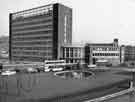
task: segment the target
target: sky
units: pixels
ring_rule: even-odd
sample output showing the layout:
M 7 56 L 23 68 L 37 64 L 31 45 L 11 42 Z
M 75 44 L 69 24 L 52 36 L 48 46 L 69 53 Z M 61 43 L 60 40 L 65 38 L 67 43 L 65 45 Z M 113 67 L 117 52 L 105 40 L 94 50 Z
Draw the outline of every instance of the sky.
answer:
M 58 2 L 70 7 L 73 9 L 73 34 L 72 32 L 73 38 L 73 42 L 89 42 L 98 43 L 102 42 L 105 43 L 112 42 L 114 38 L 118 38 L 121 45 L 122 44 L 129 45 L 127 44 L 135 45 L 135 0 L 1 0 L 0 3 L 0 35 L 9 35 L 9 13 L 11 13 L 28 9 L 45 5 Z

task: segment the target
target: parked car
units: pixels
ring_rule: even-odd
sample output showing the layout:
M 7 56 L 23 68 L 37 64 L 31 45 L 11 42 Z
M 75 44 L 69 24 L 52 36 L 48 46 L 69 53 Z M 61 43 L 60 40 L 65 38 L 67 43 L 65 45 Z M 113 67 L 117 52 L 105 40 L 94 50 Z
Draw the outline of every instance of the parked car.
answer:
M 30 73 L 34 73 L 38 72 L 36 68 L 29 67 L 29 68 L 24 69 L 24 72 Z
M 50 72 L 52 70 L 48 68 L 45 68 L 44 71 L 46 72 Z
M 62 71 L 64 69 L 60 67 L 58 68 L 52 68 L 52 71 Z
M 97 66 L 93 64 L 91 64 L 87 66 L 89 67 L 87 68 L 95 68 Z
M 53 72 L 58 71 L 62 71 L 64 69 L 61 67 L 52 67 L 54 68 L 48 67 L 50 68 L 45 68 L 44 72 L 45 71 L 46 72 L 55 71 Z

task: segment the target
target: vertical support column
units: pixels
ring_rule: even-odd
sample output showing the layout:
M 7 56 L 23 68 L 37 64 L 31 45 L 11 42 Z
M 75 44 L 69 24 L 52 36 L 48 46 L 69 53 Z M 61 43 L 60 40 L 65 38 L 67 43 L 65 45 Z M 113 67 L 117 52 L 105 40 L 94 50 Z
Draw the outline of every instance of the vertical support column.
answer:
M 132 72 L 132 75 L 133 87 L 135 86 L 135 72 Z
M 77 53 L 77 57 L 78 57 L 80 61 L 78 62 L 82 63 L 81 60 L 81 54 L 80 56 L 81 52 L 81 48 L 78 48 Z
M 64 49 L 64 58 L 66 58 L 66 46 Z
M 12 26 L 12 14 L 9 14 L 9 60 L 11 63 L 13 59 L 12 58 L 12 28 L 11 30 Z
M 70 47 L 68 48 L 69 52 L 69 57 L 70 59 L 71 55 Z
M 58 53 L 60 47 L 59 44 L 58 38 L 59 36 L 59 5 L 58 4 L 54 4 L 53 7 L 53 58 L 51 59 L 58 59 L 59 55 L 59 51 Z
M 93 57 L 93 52 L 92 54 L 93 50 L 92 52 L 92 47 L 90 47 L 90 51 L 89 58 L 90 56 L 89 60 L 90 58 L 90 62 L 88 63 L 93 64 L 93 59 L 92 61 Z
M 73 55 L 72 60 L 73 58 L 73 63 L 75 63 L 75 52 L 76 48 L 73 48 L 73 53 L 72 51 Z

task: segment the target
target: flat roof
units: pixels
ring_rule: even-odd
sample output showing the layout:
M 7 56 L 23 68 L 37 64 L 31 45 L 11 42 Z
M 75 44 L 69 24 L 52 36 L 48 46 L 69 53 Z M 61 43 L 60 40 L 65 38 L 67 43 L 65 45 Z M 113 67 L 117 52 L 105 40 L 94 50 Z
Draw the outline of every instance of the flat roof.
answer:
M 113 43 L 88 43 L 88 46 L 113 46 Z
M 73 9 L 61 3 L 51 3 L 49 4 L 43 5 L 36 7 L 32 8 L 19 11 L 12 13 L 10 14 L 14 14 L 12 15 L 17 14 L 18 14 L 31 11 L 38 9 L 44 8 L 52 5 L 57 5 L 55 4 L 60 5 L 70 8 L 71 9 Z
M 30 100 L 33 100 L 32 102 L 36 102 L 34 100 L 42 100 L 46 100 L 54 98 L 61 96 L 65 97 L 68 96 L 72 96 L 89 92 L 98 92 L 98 90 L 107 89 L 105 88 L 110 87 L 118 85 L 124 82 L 128 82 L 132 79 L 129 76 L 125 75 L 121 75 L 115 74 L 111 71 L 99 72 L 95 72 L 94 70 L 95 75 L 89 77 L 91 78 L 87 79 L 81 79 L 83 80 L 77 79 L 73 79 L 69 78 L 65 79 L 58 77 L 54 76 L 53 73 L 44 73 L 26 74 L 18 74 L 11 76 L 0 76 L 0 84 L 6 85 L 8 87 L 7 90 L 5 86 L 2 86 L 0 90 L 3 91 L 4 89 L 4 93 L 0 93 L 0 96 L 6 96 L 7 100 L 7 102 L 23 102 L 25 99 L 25 102 L 31 102 Z M 5 101 L 0 101 L 3 102 Z M 52 102 L 51 100 L 50 102 Z
M 84 48 L 85 46 L 85 44 L 65 44 L 61 46 L 63 47 L 67 47 L 74 48 L 78 47 L 79 48 Z

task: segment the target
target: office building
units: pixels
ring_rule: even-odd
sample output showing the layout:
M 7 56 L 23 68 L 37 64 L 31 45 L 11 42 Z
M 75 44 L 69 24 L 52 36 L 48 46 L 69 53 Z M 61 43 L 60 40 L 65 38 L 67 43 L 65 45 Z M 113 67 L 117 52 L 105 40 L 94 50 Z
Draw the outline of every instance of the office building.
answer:
M 120 47 L 120 62 L 121 64 L 125 62 L 125 47 L 126 46 L 122 45 Z
M 68 44 L 72 43 L 72 9 L 61 4 L 57 3 L 56 4 L 52 4 L 31 9 L 22 11 L 21 12 L 11 13 L 9 19 L 10 19 L 9 30 L 10 28 L 9 52 L 9 56 L 11 61 L 28 61 L 41 62 L 45 60 L 54 59 L 52 60 L 59 59 L 60 57 L 60 48 L 62 44 Z
M 120 49 L 118 43 L 118 39 L 113 39 L 115 40 L 111 43 L 90 43 L 86 44 L 85 49 L 85 62 L 89 64 L 105 65 L 108 64 L 116 65 L 120 64 Z
M 84 63 L 84 46 L 86 45 L 82 44 L 66 44 L 62 46 L 61 49 L 61 54 L 62 54 L 61 58 L 65 60 L 66 60 L 67 63 Z

